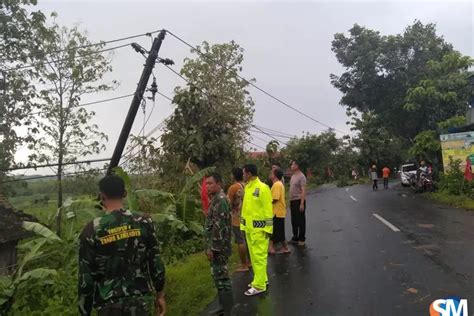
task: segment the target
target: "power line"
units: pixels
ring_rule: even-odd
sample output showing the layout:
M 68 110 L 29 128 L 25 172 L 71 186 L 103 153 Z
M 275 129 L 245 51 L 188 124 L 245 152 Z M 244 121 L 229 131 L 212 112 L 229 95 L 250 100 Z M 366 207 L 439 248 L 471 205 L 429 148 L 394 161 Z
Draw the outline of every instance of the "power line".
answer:
M 297 136 L 283 132 L 276 130 L 261 126 L 258 126 L 262 129 L 275 133 L 287 136 L 290 138 L 294 138 Z
M 320 121 L 309 115 L 305 113 L 293 106 L 280 99 L 272 94 L 261 88 L 252 82 L 241 76 L 237 74 L 238 77 L 243 80 L 248 84 L 281 104 L 287 107 L 313 121 L 321 125 L 343 134 L 349 134 L 346 132 L 344 132 L 334 128 L 327 124 Z M 192 49 L 200 55 L 208 59 L 224 68 L 224 69 L 229 70 L 229 68 L 219 63 L 215 60 L 197 49 L 197 47 L 189 43 L 173 33 L 168 30 L 165 31 L 176 39 Z
M 268 136 L 274 140 L 280 143 L 280 142 L 287 146 L 288 144 L 286 142 L 279 140 L 268 133 L 264 131 L 255 125 L 251 125 L 255 128 L 260 131 L 264 134 Z
M 161 32 L 161 30 L 157 30 L 155 31 L 150 32 L 119 38 L 115 39 L 106 41 L 102 41 L 95 43 L 75 47 L 61 50 L 52 51 L 44 54 L 45 55 L 55 54 L 56 53 L 70 51 L 97 46 L 110 44 L 113 43 L 145 36 L 151 36 L 153 34 Z M 29 54 L 28 57 L 35 57 L 33 56 L 40 54 L 38 53 L 36 54 Z
M 129 94 L 116 97 L 112 98 L 105 99 L 92 102 L 75 105 L 74 105 L 67 108 L 73 108 L 82 107 L 90 105 L 102 103 L 116 100 L 130 97 L 134 95 L 133 93 L 131 94 Z M 40 114 L 46 112 L 44 111 L 39 111 L 29 114 L 31 115 L 35 115 Z
M 108 102 L 121 99 L 130 97 L 134 96 L 133 92 L 132 94 L 129 94 L 111 98 L 91 102 L 75 105 L 68 108 L 74 108 L 87 106 L 96 104 Z M 157 94 L 158 94 L 172 102 L 173 100 L 167 96 L 162 93 L 158 91 Z M 46 112 L 44 111 L 39 111 L 29 114 L 31 115 L 35 115 L 40 114 Z
M 164 119 L 148 133 L 145 137 L 147 138 L 154 134 L 156 132 L 163 126 L 167 119 L 169 119 L 172 115 L 172 114 L 170 115 Z M 122 166 L 123 166 L 133 158 L 139 154 L 139 152 L 137 152 L 131 155 L 125 158 L 127 159 L 120 164 Z M 123 156 L 127 156 L 129 154 L 136 148 L 140 146 L 140 144 L 136 144 L 136 145 L 129 149 Z M 160 139 L 162 135 L 161 135 L 157 137 L 156 140 Z
M 152 135 L 160 129 L 165 123 L 173 114 L 171 114 L 165 118 L 148 133 L 145 137 L 146 138 L 150 137 Z M 138 154 L 139 152 L 136 153 L 131 155 L 126 158 L 126 160 L 121 163 L 120 166 L 122 166 L 125 164 Z M 137 144 L 131 148 L 124 154 L 121 156 L 125 157 L 129 154 L 136 148 L 140 145 L 138 144 Z M 167 99 L 171 101 L 172 101 L 172 99 L 162 93 L 158 92 L 158 94 Z M 161 135 L 156 139 L 158 140 L 161 136 Z
M 156 126 L 145 136 L 146 138 L 150 136 L 160 129 L 162 126 L 166 121 L 168 119 L 172 116 L 172 114 L 170 115 L 164 119 Z M 139 143 L 131 148 L 124 154 L 121 156 L 126 156 L 139 146 Z M 172 101 L 172 99 L 162 93 L 158 92 L 159 95 L 167 99 Z M 142 130 L 138 133 L 140 134 L 143 130 Z M 123 164 L 122 162 L 121 166 Z
M 1 171 L 5 172 L 19 170 L 29 169 L 33 169 L 58 166 L 60 165 L 56 163 L 54 164 L 47 164 L 31 166 L 24 166 L 7 169 L 0 170 Z M 80 161 L 62 163 L 61 165 L 63 166 L 67 165 L 86 164 L 97 162 L 109 161 L 111 159 L 109 158 L 105 158 L 101 159 L 97 159 Z
M 250 144 L 257 147 L 266 151 L 266 148 L 263 147 L 254 143 L 250 142 L 248 143 Z
M 169 66 L 165 64 L 163 64 L 164 66 L 187 82 L 191 84 L 189 80 L 177 72 Z M 274 140 L 275 140 L 280 143 L 287 145 L 287 143 L 277 139 L 269 134 L 261 130 L 259 129 L 261 128 L 254 126 L 256 125 L 251 125 L 254 127 L 260 130 L 261 133 L 265 134 Z M 160 125 L 164 124 L 164 123 L 171 115 L 166 118 L 156 127 L 151 132 L 155 132 Z M 136 153 L 123 162 L 121 165 L 123 165 L 139 153 Z M 208 96 L 209 96 L 209 94 L 201 88 L 196 86 L 193 86 L 196 88 L 201 91 Z M 263 147 L 250 142 L 249 143 L 258 147 L 265 150 L 267 149 Z M 138 145 L 136 145 L 127 152 L 126 155 L 135 149 Z M 171 100 L 172 99 L 166 96 L 165 95 L 166 98 Z M 149 133 L 146 137 L 147 137 L 151 136 L 150 135 Z
M 267 140 L 264 139 L 256 135 L 250 135 L 251 137 L 259 140 L 265 143 L 267 143 Z
M 268 134 L 278 138 L 290 139 L 294 139 L 292 137 L 284 136 L 270 133 Z M 261 131 L 257 130 L 250 129 L 250 131 L 255 133 L 264 134 Z
M 121 166 L 125 166 L 131 160 L 139 154 L 140 154 L 140 151 L 136 151 L 138 152 L 132 154 L 127 157 L 126 158 L 120 165 Z M 127 152 L 127 154 L 134 150 L 134 149 L 140 145 L 137 144 Z M 158 140 L 160 139 L 162 135 L 160 135 L 155 139 Z M 147 135 L 146 137 L 148 137 Z
M 167 99 L 171 102 L 173 102 L 173 99 L 169 97 L 158 91 L 157 93 L 161 96 Z
M 37 64 L 30 64 L 14 68 L 9 68 L 3 71 L 5 72 L 16 71 L 29 68 L 35 67 L 41 65 L 46 65 L 50 63 L 61 63 L 65 61 L 69 61 L 71 59 L 69 58 L 62 58 L 64 59 L 52 60 Z M 73 59 L 81 58 L 93 55 L 96 55 L 105 52 L 125 47 L 131 45 L 131 43 L 127 43 L 129 44 L 125 44 L 109 48 L 96 51 L 89 53 L 76 56 L 75 55 Z
M 1 184 L 15 182 L 24 181 L 28 181 L 32 180 L 50 178 L 59 176 L 57 175 L 59 174 L 54 174 L 52 175 L 38 176 L 26 178 L 14 179 L 1 182 L 0 181 Z M 65 177 L 82 174 L 90 172 L 91 170 L 87 170 L 85 171 L 76 172 L 72 173 L 64 174 L 61 176 Z M 92 169 L 92 170 L 97 171 L 102 171 L 108 169 L 106 168 L 102 168 L 100 169 Z
M 176 71 L 168 65 L 161 63 L 159 64 L 161 64 L 167 68 L 172 72 L 188 83 L 191 84 L 190 80 L 185 77 L 178 72 Z M 201 91 L 208 96 L 209 96 L 203 89 L 194 85 L 192 86 L 194 87 Z

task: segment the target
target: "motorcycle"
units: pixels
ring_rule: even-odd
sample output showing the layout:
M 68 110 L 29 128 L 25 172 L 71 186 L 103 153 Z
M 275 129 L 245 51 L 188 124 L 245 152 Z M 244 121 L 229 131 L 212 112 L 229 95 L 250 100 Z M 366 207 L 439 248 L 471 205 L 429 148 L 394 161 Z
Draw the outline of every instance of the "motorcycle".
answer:
M 418 169 L 417 174 L 412 174 L 410 177 L 410 185 L 415 192 L 415 193 L 428 192 L 433 192 L 434 187 L 433 182 L 431 175 L 431 174 L 427 173 L 422 170 Z

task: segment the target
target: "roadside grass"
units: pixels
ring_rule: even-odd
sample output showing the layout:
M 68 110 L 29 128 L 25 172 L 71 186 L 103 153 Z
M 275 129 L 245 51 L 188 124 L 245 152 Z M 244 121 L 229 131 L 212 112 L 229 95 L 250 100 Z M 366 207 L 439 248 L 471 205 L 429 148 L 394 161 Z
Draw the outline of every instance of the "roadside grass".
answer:
M 165 289 L 167 304 L 167 315 L 174 315 L 178 316 L 183 315 L 199 315 L 214 299 L 217 293 L 211 275 L 210 266 L 206 256 L 202 251 L 198 253 L 192 254 L 177 262 L 166 266 L 166 278 Z M 45 200 L 37 199 L 30 197 L 17 197 L 11 199 L 12 204 L 18 209 L 35 216 L 44 224 L 53 226 L 56 207 L 56 199 Z M 77 217 L 72 221 L 67 221 L 64 217 L 64 232 L 76 231 L 86 222 L 89 217 L 78 212 Z M 236 247 L 234 247 L 229 266 L 229 271 L 234 272 L 239 260 Z M 75 287 L 76 283 L 69 286 Z
M 447 193 L 440 191 L 439 192 L 435 192 L 427 194 L 425 195 L 429 198 L 437 202 L 438 202 L 450 205 L 455 207 L 462 208 L 472 211 L 474 210 L 474 199 L 470 198 L 469 196 L 463 195 L 451 195 Z
M 211 276 L 210 265 L 204 253 L 198 253 L 189 256 L 172 266 L 167 266 L 165 289 L 167 304 L 167 315 L 179 316 L 192 315 L 198 315 L 213 301 L 216 296 L 216 291 L 214 283 Z M 236 268 L 238 260 L 237 250 L 234 246 L 232 257 L 230 258 L 229 271 L 232 273 Z

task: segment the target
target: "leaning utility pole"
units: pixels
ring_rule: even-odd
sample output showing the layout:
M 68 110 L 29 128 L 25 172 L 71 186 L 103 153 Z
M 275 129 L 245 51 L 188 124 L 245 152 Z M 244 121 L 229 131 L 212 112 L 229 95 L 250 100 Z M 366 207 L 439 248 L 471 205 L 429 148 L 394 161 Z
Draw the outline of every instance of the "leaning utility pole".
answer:
M 107 171 L 107 175 L 112 174 L 113 168 L 117 167 L 124 149 L 142 99 L 150 76 L 156 62 L 161 45 L 166 33 L 163 29 L 154 40 L 151 49 L 149 53 L 139 82 L 130 107 L 118 140 Z

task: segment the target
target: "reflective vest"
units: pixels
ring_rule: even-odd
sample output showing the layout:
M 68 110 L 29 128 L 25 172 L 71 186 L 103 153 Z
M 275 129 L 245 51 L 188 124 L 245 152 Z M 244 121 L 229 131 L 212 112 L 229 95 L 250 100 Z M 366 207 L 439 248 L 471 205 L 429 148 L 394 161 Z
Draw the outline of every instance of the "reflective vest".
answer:
M 272 197 L 270 189 L 265 183 L 261 182 L 259 178 L 256 178 L 248 182 L 245 187 L 241 216 L 241 229 L 249 233 L 255 231 L 262 230 L 270 234 L 273 234 L 273 218 Z

